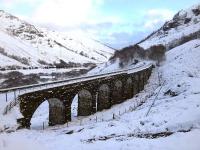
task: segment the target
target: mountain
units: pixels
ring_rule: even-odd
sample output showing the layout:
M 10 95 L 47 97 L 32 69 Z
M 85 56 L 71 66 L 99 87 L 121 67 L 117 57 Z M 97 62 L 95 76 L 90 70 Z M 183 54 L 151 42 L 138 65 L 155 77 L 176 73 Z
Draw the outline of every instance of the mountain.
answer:
M 17 126 L 16 119 L 21 116 L 18 105 L 7 115 L 0 114 L 0 148 L 5 150 L 22 149 L 63 150 L 63 146 L 72 149 L 92 150 L 96 149 L 100 150 L 111 149 L 120 150 L 122 149 L 131 150 L 135 148 L 139 150 L 180 150 L 199 150 L 200 146 L 200 100 L 200 39 L 195 36 L 183 42 L 177 42 L 185 36 L 178 36 L 181 31 L 177 31 L 172 28 L 166 37 L 159 38 L 158 30 L 137 45 L 130 46 L 120 51 L 108 62 L 99 66 L 92 71 L 98 73 L 101 71 L 111 71 L 120 68 L 121 59 L 131 53 L 135 50 L 138 54 L 138 50 L 150 52 L 150 47 L 155 47 L 156 43 L 164 45 L 166 49 L 165 56 L 165 60 L 159 65 L 154 68 L 149 80 L 144 89 L 134 97 L 120 104 L 116 105 L 109 109 L 94 114 L 90 116 L 78 118 L 73 118 L 73 121 L 61 126 L 50 127 L 44 127 L 45 123 L 48 126 L 48 103 L 43 103 L 34 115 L 32 129 L 28 130 L 15 130 Z M 192 23 L 187 26 L 183 23 L 177 27 L 184 32 L 189 28 L 187 35 L 191 35 L 197 31 Z M 140 59 L 137 63 L 133 58 L 126 67 L 133 67 L 141 65 L 148 61 Z M 0 113 L 9 104 L 4 99 L 6 95 L 2 95 L 0 102 Z M 184 11 L 192 13 L 194 8 L 199 7 L 195 6 Z M 172 48 L 166 46 L 174 42 Z M 199 17 L 193 13 L 191 17 Z M 174 19 L 163 26 L 163 27 L 173 21 Z M 74 98 L 75 102 L 78 97 Z M 75 112 L 72 108 L 71 112 Z M 161 32 L 165 30 L 160 29 Z M 138 59 L 139 55 L 135 57 Z
M 99 70 L 107 72 L 122 68 L 136 66 L 146 61 L 154 61 L 158 58 L 159 61 L 161 55 L 161 60 L 165 58 L 164 54 L 165 52 L 182 45 L 193 40 L 198 39 L 200 38 L 200 4 L 197 4 L 187 9 L 179 11 L 173 18 L 172 20 L 168 21 L 159 29 L 148 36 L 144 39 L 134 45 L 129 46 L 124 48 L 119 51 L 116 51 L 114 55 L 110 60 L 110 61 L 104 64 L 97 66 L 94 70 L 90 71 L 93 73 L 97 73 L 100 71 Z
M 35 26 L 16 17 L 1 10 L 0 11 L 0 64 L 0 68 L 8 69 L 23 68 L 27 68 L 31 67 L 36 68 L 51 67 L 55 67 L 55 66 L 60 68 L 65 67 L 79 67 L 84 65 L 97 64 L 107 61 L 113 54 L 115 50 L 94 40 L 83 37 L 79 37 L 69 36 L 63 33 L 52 31 L 42 28 Z
M 175 47 L 185 43 L 193 39 L 195 39 L 200 38 L 200 4 L 198 5 L 194 5 L 188 9 L 179 11 L 173 18 L 173 19 L 167 22 L 158 30 L 154 32 L 146 38 L 138 43 L 139 45 L 145 49 L 146 49 L 154 45 L 156 45 L 161 44 L 165 46 L 167 50 L 169 50 Z

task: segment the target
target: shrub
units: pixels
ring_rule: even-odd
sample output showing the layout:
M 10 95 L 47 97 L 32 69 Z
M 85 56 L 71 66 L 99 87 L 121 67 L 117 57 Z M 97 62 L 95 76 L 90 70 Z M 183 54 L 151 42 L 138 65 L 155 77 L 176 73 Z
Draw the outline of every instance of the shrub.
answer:
M 149 48 L 149 59 L 154 60 L 158 62 L 158 65 L 161 61 L 165 60 L 165 56 L 166 48 L 162 45 L 156 45 Z
M 23 77 L 23 73 L 17 71 L 14 71 L 7 73 L 6 78 L 11 79 L 18 79 Z
M 6 80 L 1 84 L 1 88 L 9 88 L 19 86 L 29 85 L 39 83 L 37 82 L 41 80 L 40 79 L 39 75 L 33 74 L 28 75 L 24 75 L 21 73 L 17 71 L 13 71 L 8 73 L 5 75 Z
M 114 55 L 115 56 L 111 57 L 111 60 L 115 58 L 119 58 L 122 62 L 129 62 L 131 59 L 136 58 L 144 58 L 145 56 L 145 50 L 143 48 L 136 44 L 136 45 L 131 46 L 123 48 L 123 49 L 119 51 L 115 51 Z

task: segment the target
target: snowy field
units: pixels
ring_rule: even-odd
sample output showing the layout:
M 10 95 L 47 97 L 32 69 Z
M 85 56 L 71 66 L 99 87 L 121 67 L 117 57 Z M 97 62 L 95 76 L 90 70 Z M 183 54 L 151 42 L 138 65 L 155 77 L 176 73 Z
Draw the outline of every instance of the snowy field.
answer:
M 75 68 L 67 68 L 69 69 L 65 68 L 59 69 L 55 68 L 45 69 L 41 68 L 35 69 L 30 69 L 22 70 L 24 69 L 12 70 L 0 71 L 0 73 L 5 74 L 3 73 L 8 73 L 13 71 L 17 71 L 23 73 L 24 75 L 33 74 L 37 74 L 41 73 L 45 74 L 58 73 L 64 73 L 69 72 L 75 70 L 85 69 L 89 69 L 90 68 L 82 67 L 79 67 Z
M 111 109 L 102 111 L 87 117 L 78 118 L 68 124 L 52 127 L 47 127 L 43 130 L 38 128 L 29 130 L 24 129 L 12 132 L 8 129 L 0 134 L 0 150 L 14 150 L 12 149 L 27 150 L 39 149 L 46 150 L 61 150 L 65 149 L 80 150 L 103 150 L 107 149 L 126 150 L 131 150 L 135 149 L 142 150 L 200 150 L 200 144 L 200 85 L 200 40 L 193 40 L 182 45 L 167 52 L 167 57 L 165 62 L 158 68 L 154 69 L 153 73 L 149 81 L 144 90 L 135 97 L 121 104 L 113 106 Z M 154 100 L 155 102 L 148 115 L 146 115 Z M 41 120 L 41 124 L 43 113 L 41 117 L 35 117 L 36 121 Z M 11 112 L 7 117 L 12 114 L 16 114 L 17 109 Z M 158 71 L 161 76 L 161 78 L 158 78 Z M 143 102 L 144 102 L 141 106 L 137 106 Z M 159 133 L 164 133 L 158 137 Z M 44 108 L 49 107 L 44 105 Z

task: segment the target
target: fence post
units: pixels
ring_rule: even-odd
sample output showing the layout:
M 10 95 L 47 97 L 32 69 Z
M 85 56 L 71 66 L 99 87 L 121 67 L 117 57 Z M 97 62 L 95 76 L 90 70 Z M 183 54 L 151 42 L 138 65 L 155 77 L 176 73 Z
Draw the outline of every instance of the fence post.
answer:
M 6 114 L 7 114 L 9 110 L 8 111 L 9 107 L 7 105 L 6 110 Z
M 7 114 L 8 110 L 8 106 L 7 104 L 4 114 Z
M 43 123 L 43 131 L 44 129 L 44 121 Z
M 6 93 L 6 103 L 7 101 L 7 91 Z
M 113 112 L 113 121 L 115 118 L 115 114 Z
M 9 109 L 7 110 L 10 110 L 12 106 L 12 101 L 9 106 Z

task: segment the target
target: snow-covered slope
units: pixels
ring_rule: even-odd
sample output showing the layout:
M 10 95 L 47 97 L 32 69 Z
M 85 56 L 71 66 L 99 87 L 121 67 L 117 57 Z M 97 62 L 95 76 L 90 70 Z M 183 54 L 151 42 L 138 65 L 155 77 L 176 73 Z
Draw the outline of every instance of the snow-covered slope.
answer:
M 52 127 L 42 131 L 42 121 L 40 130 L 23 130 L 10 133 L 4 133 L 0 134 L 0 149 L 8 150 L 13 149 L 13 146 L 22 149 L 33 149 L 34 145 L 29 146 L 27 143 L 35 143 L 37 149 L 45 149 L 52 150 L 54 149 L 61 150 L 65 147 L 75 150 L 83 149 L 84 150 L 105 150 L 103 149 L 130 150 L 136 148 L 139 150 L 147 150 L 151 149 L 156 150 L 175 150 L 179 149 L 184 150 L 199 150 L 200 146 L 199 140 L 200 136 L 200 100 L 200 65 L 200 40 L 192 40 L 167 52 L 166 56 L 166 60 L 160 68 L 155 68 L 148 84 L 142 92 L 138 96 L 123 103 L 112 107 L 110 110 L 106 110 L 85 118 L 81 122 L 81 126 L 79 120 L 73 122 L 62 126 Z M 158 93 L 158 96 L 148 115 L 146 115 L 150 106 Z M 133 110 L 134 106 L 140 105 L 140 101 L 146 101 L 142 105 Z M 158 72 L 161 77 L 162 78 L 158 79 Z M 116 119 L 112 119 L 114 113 Z M 39 121 L 42 117 L 37 117 Z M 193 64 L 191 61 L 191 56 L 193 60 Z M 158 85 L 160 81 L 162 86 Z M 96 122 L 96 118 L 98 118 L 98 122 Z M 10 115 L 15 112 L 15 109 Z
M 163 44 L 167 49 L 168 50 L 184 43 L 192 39 L 200 38 L 200 4 L 196 5 L 195 5 L 185 10 L 182 10 L 177 13 L 173 18 L 173 19 L 167 22 L 157 31 L 153 33 L 145 39 L 141 41 L 139 45 L 146 49 L 154 45 Z
M 9 133 L 4 132 L 0 134 L 0 149 L 7 150 L 11 150 L 16 148 L 21 149 L 25 149 L 62 150 L 66 148 L 74 150 L 102 150 L 106 149 L 127 150 L 137 149 L 138 150 L 200 150 L 200 144 L 200 87 L 200 39 L 191 39 L 182 44 L 178 45 L 166 52 L 166 60 L 159 66 L 154 69 L 149 81 L 144 90 L 133 98 L 121 104 L 113 106 L 111 109 L 99 112 L 91 116 L 79 119 L 62 126 L 50 127 L 44 130 L 22 130 Z M 15 109 L 7 116 L 0 116 L 0 129 L 4 129 L 15 124 L 12 119 L 17 116 L 17 109 Z M 119 65 L 107 63 L 107 66 L 99 67 L 99 69 L 108 68 L 108 70 L 113 68 L 117 69 Z M 35 116 L 34 121 L 41 121 L 41 129 L 42 127 L 42 122 L 40 117 Z M 148 115 L 146 115 L 151 105 L 153 106 Z M 42 114 L 46 108 L 44 104 L 41 113 Z M 1 106 L 6 103 L 0 102 Z M 115 119 L 113 119 L 113 114 L 115 114 Z M 8 128 L 7 132 L 12 132 Z
M 114 50 L 98 42 L 88 38 L 80 37 L 69 36 L 63 33 L 53 31 L 49 31 L 45 29 L 34 26 L 26 22 L 21 20 L 16 17 L 4 12 L 5 11 L 0 11 L 0 56 L 5 60 L 4 63 L 1 63 L 0 67 L 4 67 L 12 65 L 16 66 L 20 66 L 24 67 L 29 66 L 39 67 L 47 65 L 48 66 L 53 66 L 57 64 L 67 65 L 66 64 L 73 66 L 74 62 L 75 64 L 79 63 L 82 64 L 87 63 L 91 63 L 95 64 L 107 61 L 113 54 Z
M 154 32 L 136 44 L 131 46 L 126 47 L 119 51 L 115 52 L 114 56 L 112 57 L 110 61 L 98 66 L 93 70 L 90 72 L 98 72 L 98 69 L 102 71 L 111 71 L 122 68 L 122 66 L 125 67 L 134 67 L 135 63 L 136 58 L 141 63 L 143 63 L 140 61 L 152 61 L 150 57 L 149 56 L 154 49 L 156 49 L 155 47 L 159 45 L 162 47 L 164 47 L 167 51 L 171 49 L 179 46 L 187 42 L 192 40 L 199 39 L 200 37 L 200 4 L 196 4 L 198 5 L 194 5 L 188 9 L 179 11 L 173 18 L 173 19 L 167 22 L 158 30 Z M 143 57 L 138 57 L 138 55 L 140 55 Z M 136 64 L 136 66 L 139 65 L 141 64 Z

